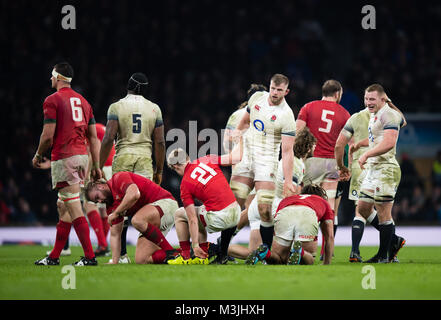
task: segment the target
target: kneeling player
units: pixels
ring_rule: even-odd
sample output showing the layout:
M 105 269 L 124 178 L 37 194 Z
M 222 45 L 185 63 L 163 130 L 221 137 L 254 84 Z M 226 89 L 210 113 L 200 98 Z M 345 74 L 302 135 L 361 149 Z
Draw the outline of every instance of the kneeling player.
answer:
M 109 215 L 108 220 L 111 225 L 111 236 L 110 240 L 112 251 L 112 264 L 118 263 L 120 256 L 120 241 L 123 224 L 124 216 L 132 216 L 132 224 L 140 233 L 137 244 L 135 256 L 135 262 L 139 264 L 156 263 L 166 263 L 168 259 L 174 259 L 179 255 L 178 251 L 173 248 L 166 239 L 165 236 L 174 224 L 174 219 L 173 215 L 178 208 L 177 202 L 169 192 L 145 177 L 129 172 L 118 172 L 107 182 L 102 181 L 89 183 L 85 193 L 87 199 L 95 202 L 107 204 Z
M 296 194 L 300 193 L 305 167 L 304 162 L 307 157 L 312 156 L 315 146 L 317 140 L 315 138 L 311 133 L 307 127 L 297 135 L 294 145 L 294 155 L 292 179 Z M 261 220 L 259 215 L 257 199 L 254 198 L 248 208 L 241 213 L 246 215 L 250 225 L 250 239 L 248 248 L 237 244 L 230 245 L 228 252 L 230 256 L 242 259 L 246 259 L 248 255 L 258 248 L 262 241 L 260 234 L 260 224 Z M 272 210 L 271 221 L 272 221 L 278 206 L 283 198 L 283 192 L 284 178 L 282 160 L 280 160 L 278 166 L 276 178 L 276 186 L 275 197 L 272 204 Z
M 310 265 L 314 263 L 314 254 L 317 249 L 317 239 L 319 224 L 325 241 L 324 260 L 323 264 L 330 264 L 332 259 L 332 254 L 334 247 L 334 240 L 333 229 L 334 213 L 326 199 L 326 191 L 322 188 L 316 185 L 309 185 L 302 188 L 301 194 L 288 197 L 281 201 L 276 213 L 275 220 L 275 235 L 271 251 L 266 245 L 262 245 L 253 253 L 254 257 L 254 265 L 259 261 L 272 264 L 306 264 Z
M 208 251 L 201 245 L 206 243 L 206 232 L 212 233 L 221 231 L 220 252 L 214 263 L 221 264 L 226 264 L 228 260 L 227 251 L 232 236 L 240 219 L 241 209 L 226 179 L 221 170 L 220 166 L 227 166 L 240 162 L 242 155 L 242 138 L 239 147 L 233 149 L 232 153 L 220 156 L 210 155 L 200 158 L 192 162 L 184 150 L 179 148 L 171 151 L 167 160 L 169 167 L 176 171 L 179 175 L 183 176 L 180 187 L 181 197 L 184 207 L 177 211 L 175 217 L 176 230 L 182 251 L 181 257 L 167 262 L 171 264 L 186 264 L 198 262 L 208 263 Z M 190 238 L 191 240 L 195 258 L 190 261 Z M 195 198 L 204 204 L 197 208 L 194 203 Z

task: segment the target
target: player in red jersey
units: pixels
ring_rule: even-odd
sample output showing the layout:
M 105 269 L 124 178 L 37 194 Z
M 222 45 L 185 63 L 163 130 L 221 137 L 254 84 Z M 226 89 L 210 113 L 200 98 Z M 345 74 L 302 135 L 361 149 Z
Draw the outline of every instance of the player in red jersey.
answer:
M 109 181 L 99 181 L 88 183 L 85 192 L 86 198 L 91 201 L 99 203 L 105 203 L 108 207 L 109 216 L 108 221 L 112 225 L 111 232 L 112 264 L 119 263 L 120 254 L 121 236 L 123 225 L 124 216 L 132 216 L 132 224 L 140 233 L 136 247 L 135 262 L 139 264 L 154 263 L 165 263 L 168 259 L 178 257 L 178 251 L 173 248 L 166 239 L 165 236 L 174 225 L 174 215 L 179 206 L 170 192 L 169 192 L 147 178 L 130 172 L 119 172 L 114 174 Z
M 305 264 L 310 265 L 314 263 L 314 254 L 317 248 L 317 238 L 319 223 L 325 241 L 324 260 L 323 264 L 330 264 L 332 259 L 332 255 L 334 248 L 334 238 L 333 229 L 334 213 L 326 199 L 326 193 L 324 189 L 317 185 L 308 185 L 303 187 L 300 194 L 288 197 L 281 201 L 277 210 L 275 217 L 275 234 L 271 250 L 264 244 L 257 249 L 247 262 L 247 264 L 255 264 L 259 261 L 272 264 Z
M 327 80 L 322 87 L 322 100 L 312 101 L 301 108 L 296 123 L 296 127 L 298 132 L 306 126 L 308 127 L 317 140 L 317 145 L 313 157 L 309 158 L 305 162 L 305 169 L 304 184 L 318 184 L 326 190 L 328 201 L 332 209 L 336 212 L 334 224 L 334 235 L 338 224 L 337 216 L 338 212 L 335 201 L 339 176 L 337 165 L 334 154 L 334 148 L 340 132 L 350 117 L 350 113 L 339 104 L 343 93 L 343 89 L 340 83 L 335 80 Z M 323 256 L 323 245 L 321 254 Z
M 56 242 L 53 250 L 48 256 L 35 262 L 36 265 L 58 265 L 60 254 L 69 235 L 72 224 L 84 250 L 85 256 L 75 263 L 76 266 L 97 265 L 90 239 L 88 223 L 83 214 L 80 199 L 80 188 L 86 175 L 89 160 L 88 158 L 87 141 L 89 142 L 92 161 L 91 175 L 95 179 L 101 178 L 102 174 L 99 168 L 99 154 L 100 142 L 96 136 L 95 121 L 92 109 L 86 99 L 72 89 L 70 85 L 73 75 L 73 68 L 67 63 L 59 63 L 53 68 L 51 80 L 52 86 L 57 92 L 47 97 L 43 103 L 44 119 L 44 124 L 38 148 L 32 162 L 34 168 L 42 168 L 43 156 L 52 146 L 51 161 L 52 187 L 58 190 L 58 199 L 57 204 L 60 220 L 57 226 Z
M 98 247 L 95 251 L 95 256 L 104 256 L 109 252 L 107 240 L 107 235 L 110 229 L 107 219 L 106 206 L 104 203 L 100 203 L 96 204 L 90 201 L 84 201 L 84 208 L 90 224 L 96 234 L 98 243 Z M 109 155 L 102 169 L 102 173 L 106 179 L 110 179 L 112 175 L 112 165 L 113 157 L 115 153 L 115 149 L 114 145 L 113 145 Z M 105 133 L 106 127 L 100 123 L 96 123 L 97 138 L 102 141 Z
M 170 152 L 167 160 L 168 166 L 174 170 L 182 177 L 181 186 L 181 197 L 184 207 L 177 211 L 175 217 L 175 225 L 182 253 L 178 259 L 169 261 L 169 264 L 187 264 L 193 262 L 208 263 L 208 250 L 206 246 L 207 232 L 212 233 L 221 231 L 220 252 L 214 263 L 224 264 L 228 261 L 227 252 L 229 244 L 240 218 L 241 209 L 222 171 L 220 166 L 230 166 L 239 162 L 242 157 L 242 138 L 239 143 L 230 154 L 220 156 L 210 155 L 200 158 L 192 162 L 184 150 L 179 148 Z M 190 255 L 190 239 L 195 257 L 192 262 Z M 195 198 L 204 204 L 198 207 L 195 206 Z

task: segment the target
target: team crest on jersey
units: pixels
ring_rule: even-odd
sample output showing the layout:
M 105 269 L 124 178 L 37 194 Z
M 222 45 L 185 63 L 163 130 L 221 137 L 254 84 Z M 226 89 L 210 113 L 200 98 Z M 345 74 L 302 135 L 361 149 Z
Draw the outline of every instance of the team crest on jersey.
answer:
M 380 190 L 380 188 L 378 187 L 376 187 L 376 191 L 379 192 Z
M 271 118 L 272 123 L 273 122 L 277 119 L 275 115 L 274 114 Z
M 378 118 L 377 119 L 377 115 L 376 117 L 375 115 L 374 122 L 376 122 Z
M 253 107 L 258 111 L 260 111 L 260 106 L 256 105 Z

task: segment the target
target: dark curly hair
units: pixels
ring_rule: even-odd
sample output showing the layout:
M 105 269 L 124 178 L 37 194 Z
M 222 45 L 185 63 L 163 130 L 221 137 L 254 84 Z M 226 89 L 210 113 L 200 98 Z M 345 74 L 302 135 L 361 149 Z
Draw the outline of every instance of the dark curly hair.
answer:
M 300 194 L 306 194 L 317 195 L 321 197 L 326 200 L 328 199 L 325 189 L 324 190 L 321 186 L 313 184 L 309 184 L 309 185 L 304 186 L 301 190 Z
M 265 85 L 252 83 L 247 91 L 247 98 L 248 100 L 241 103 L 238 107 L 238 109 L 241 109 L 247 106 L 248 105 L 248 101 L 252 95 L 256 92 L 261 91 L 268 91 L 268 89 Z
M 294 145 L 294 154 L 297 158 L 301 159 L 308 155 L 308 154 L 312 149 L 315 144 L 316 144 L 317 140 L 307 127 L 304 127 L 296 136 L 296 137 Z

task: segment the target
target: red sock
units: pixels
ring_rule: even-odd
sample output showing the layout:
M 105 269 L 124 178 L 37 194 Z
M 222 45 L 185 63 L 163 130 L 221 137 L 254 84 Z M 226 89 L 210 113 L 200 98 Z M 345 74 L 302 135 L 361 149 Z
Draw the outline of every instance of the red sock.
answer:
M 182 255 L 184 259 L 190 259 L 191 257 L 190 253 L 191 251 L 191 246 L 190 241 L 181 241 L 179 242 L 181 250 L 181 255 Z
M 164 261 L 166 257 L 166 252 L 163 250 L 156 250 L 152 255 L 153 263 L 156 264 L 163 264 Z
M 205 243 L 201 243 L 199 244 L 201 249 L 202 249 L 207 253 L 208 253 L 208 249 L 209 245 L 208 242 L 203 242 Z
M 99 212 L 96 210 L 95 210 L 88 212 L 87 215 L 89 222 L 91 226 L 95 232 L 98 242 L 98 245 L 102 247 L 107 247 L 107 242 L 106 238 L 104 234 L 103 226 Z
M 95 257 L 90 239 L 90 233 L 89 226 L 85 217 L 81 216 L 73 221 L 73 225 L 79 240 L 80 240 L 86 258 L 91 259 Z
M 148 223 L 147 228 L 142 234 L 143 234 L 143 236 L 157 245 L 162 249 L 166 251 L 167 251 L 175 249 L 171 246 L 162 233 L 157 227 L 152 224 Z
M 54 247 L 49 256 L 50 258 L 54 259 L 58 259 L 60 255 L 61 251 L 62 251 L 69 236 L 71 228 L 72 223 L 65 222 L 60 220 L 57 225 L 56 228 L 57 232 L 56 233 L 56 239 Z
M 271 257 L 271 252 L 269 249 L 265 257 L 265 259 L 267 259 Z
M 108 222 L 108 218 L 106 217 L 102 218 L 101 217 L 102 223 L 104 236 L 107 240 L 107 236 L 110 229 L 110 226 Z

